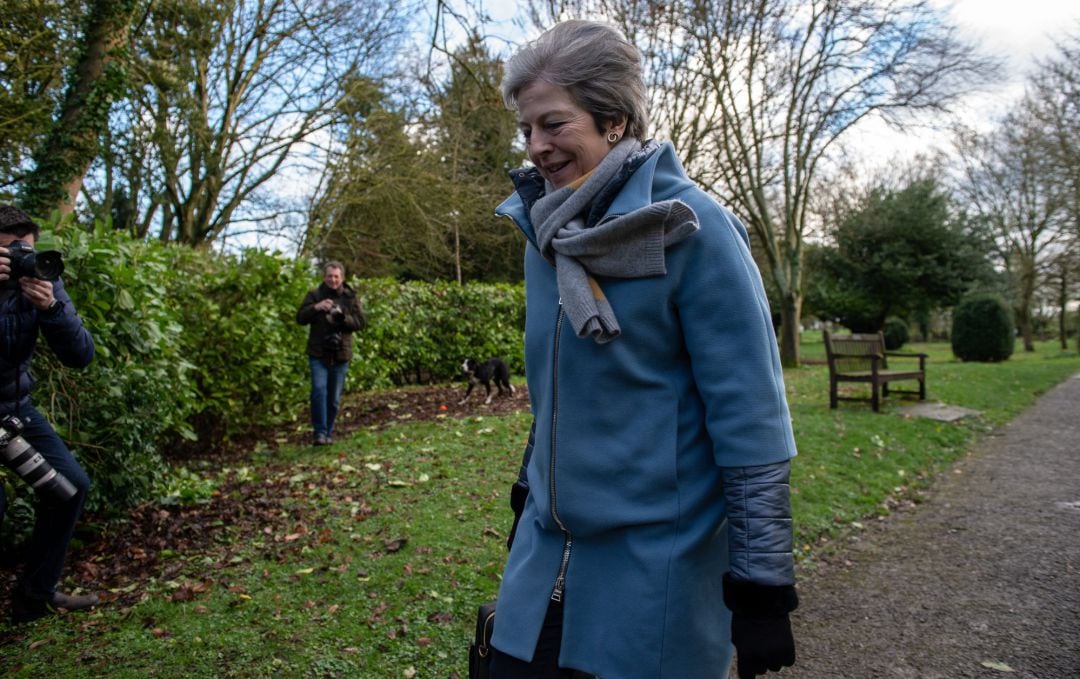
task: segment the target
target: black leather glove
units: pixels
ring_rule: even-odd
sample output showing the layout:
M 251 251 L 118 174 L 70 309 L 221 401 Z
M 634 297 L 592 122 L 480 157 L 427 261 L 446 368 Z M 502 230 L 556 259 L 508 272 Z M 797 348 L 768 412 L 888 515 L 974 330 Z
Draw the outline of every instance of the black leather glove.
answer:
M 510 499 L 510 506 L 514 513 L 514 517 L 512 525 L 507 541 L 507 549 L 511 549 L 516 532 L 525 504 L 529 491 L 529 486 L 525 483 L 519 480 L 514 483 L 511 488 Z
M 729 573 L 724 575 L 724 603 L 733 612 L 732 627 L 732 641 L 736 649 L 739 679 L 751 679 L 768 671 L 778 671 L 784 666 L 792 666 L 795 661 L 795 649 L 789 615 L 798 605 L 798 598 L 793 585 L 772 586 L 734 580 Z

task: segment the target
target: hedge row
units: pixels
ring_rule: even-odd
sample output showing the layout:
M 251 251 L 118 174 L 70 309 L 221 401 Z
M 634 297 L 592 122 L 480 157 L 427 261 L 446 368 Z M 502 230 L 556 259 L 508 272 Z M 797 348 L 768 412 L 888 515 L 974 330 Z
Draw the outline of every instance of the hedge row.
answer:
M 100 223 L 91 232 L 71 226 L 42 234 L 38 249 L 57 248 L 65 254 L 65 284 L 98 347 L 96 359 L 86 370 L 63 369 L 41 341 L 33 370 L 39 381 L 34 398 L 75 451 L 95 482 L 89 506 L 120 508 L 155 495 L 167 478 L 162 458 L 177 450 L 210 449 L 226 438 L 255 428 L 280 425 L 304 416 L 310 382 L 304 349 L 307 329 L 295 323 L 296 310 L 305 293 L 322 279 L 317 267 L 276 253 L 253 251 L 230 256 L 153 242 L 136 242 Z M 522 370 L 523 294 L 522 286 L 403 283 L 382 279 L 351 282 L 361 295 L 369 326 L 356 339 L 347 389 L 357 390 L 456 377 L 463 357 L 503 356 L 517 373 Z M 16 531 L 29 515 L 27 487 L 5 471 L 0 477 L 9 493 Z M 9 540 L 13 526 L 10 519 L 4 527 Z

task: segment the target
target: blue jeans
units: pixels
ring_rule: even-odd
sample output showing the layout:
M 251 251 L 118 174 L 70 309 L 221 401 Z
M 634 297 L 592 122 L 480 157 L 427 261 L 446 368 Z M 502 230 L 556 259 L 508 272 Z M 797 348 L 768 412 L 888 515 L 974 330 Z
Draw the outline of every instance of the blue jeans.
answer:
M 320 359 L 309 356 L 309 364 L 311 372 L 312 382 L 310 401 L 311 420 L 315 436 L 331 437 L 338 412 L 348 366 L 348 362 L 335 363 L 330 367 Z
M 26 566 L 18 582 L 24 594 L 33 598 L 47 600 L 54 594 L 62 572 L 69 542 L 90 488 L 90 479 L 49 423 L 33 406 L 23 405 L 15 412 L 24 425 L 21 435 L 34 447 L 55 470 L 65 476 L 76 488 L 77 492 L 69 501 L 61 502 L 39 496 L 35 513 L 35 524 L 26 554 Z M 6 497 L 0 484 L 0 513 L 6 505 Z

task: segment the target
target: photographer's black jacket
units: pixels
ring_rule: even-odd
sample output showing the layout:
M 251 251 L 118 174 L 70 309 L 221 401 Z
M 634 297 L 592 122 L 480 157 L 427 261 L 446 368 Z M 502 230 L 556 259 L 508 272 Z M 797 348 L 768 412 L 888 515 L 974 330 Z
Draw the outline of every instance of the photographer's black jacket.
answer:
M 311 326 L 307 344 L 307 355 L 331 362 L 344 362 L 352 359 L 352 340 L 351 333 L 361 330 L 366 324 L 360 301 L 354 290 L 345 283 L 337 292 L 322 282 L 318 287 L 310 291 L 305 297 L 297 313 L 298 324 Z M 334 300 L 344 313 L 342 318 L 331 320 L 326 313 L 315 310 L 314 305 L 327 297 Z M 330 356 L 325 348 L 327 336 L 337 332 L 341 339 L 340 345 Z
M 58 308 L 50 312 L 40 311 L 16 289 L 0 291 L 0 413 L 9 413 L 28 400 L 35 381 L 30 372 L 30 365 L 39 334 L 43 336 L 48 345 L 65 366 L 76 368 L 84 367 L 92 361 L 95 351 L 93 339 L 82 323 L 60 279 L 53 283 L 53 296 L 59 303 Z

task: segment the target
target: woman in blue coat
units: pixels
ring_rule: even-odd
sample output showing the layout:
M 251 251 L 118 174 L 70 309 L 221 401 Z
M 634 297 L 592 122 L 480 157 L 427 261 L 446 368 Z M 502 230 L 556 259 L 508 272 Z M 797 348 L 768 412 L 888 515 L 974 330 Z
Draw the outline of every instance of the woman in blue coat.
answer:
M 595 676 L 605 679 L 726 677 L 735 647 L 740 677 L 751 677 L 795 662 L 788 614 L 795 606 L 788 476 L 795 447 L 768 305 L 742 223 L 688 179 L 672 146 L 647 140 L 646 96 L 639 52 L 612 26 L 571 20 L 557 25 L 517 52 L 506 66 L 502 95 L 516 113 L 533 167 L 511 173 L 516 190 L 496 211 L 511 218 L 526 237 L 526 370 L 535 421 L 521 478 L 511 495 L 517 518 L 499 596 L 492 666 L 493 678 Z

